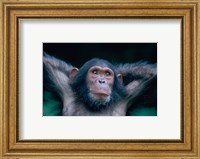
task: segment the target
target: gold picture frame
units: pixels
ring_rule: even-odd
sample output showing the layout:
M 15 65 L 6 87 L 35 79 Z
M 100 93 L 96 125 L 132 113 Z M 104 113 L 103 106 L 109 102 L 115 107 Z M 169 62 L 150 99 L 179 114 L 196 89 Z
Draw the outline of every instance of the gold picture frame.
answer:
M 162 158 L 175 158 L 179 159 L 186 158 L 200 158 L 200 107 L 199 103 L 200 99 L 200 33 L 199 29 L 200 25 L 200 1 L 198 0 L 105 0 L 14 0 L 1 0 L 0 5 L 1 20 L 0 27 L 0 158 L 6 159 L 9 158 L 74 158 Z M 85 19 L 90 18 L 107 19 L 112 18 L 155 19 L 181 19 L 181 98 L 181 140 L 87 140 L 25 140 L 23 141 L 19 140 L 19 86 L 19 23 L 20 19 L 57 19 L 60 18 L 74 18 Z

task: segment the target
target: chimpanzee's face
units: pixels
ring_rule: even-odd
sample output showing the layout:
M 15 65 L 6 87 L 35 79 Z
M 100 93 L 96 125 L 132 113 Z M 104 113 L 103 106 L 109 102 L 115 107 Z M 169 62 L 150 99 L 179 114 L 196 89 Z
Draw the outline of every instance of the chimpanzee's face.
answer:
M 103 102 L 110 100 L 110 96 L 111 94 L 114 81 L 114 73 L 110 68 L 106 67 L 98 66 L 99 65 L 91 67 L 88 71 L 87 78 L 87 86 L 89 90 L 89 94 L 93 99 L 98 100 Z

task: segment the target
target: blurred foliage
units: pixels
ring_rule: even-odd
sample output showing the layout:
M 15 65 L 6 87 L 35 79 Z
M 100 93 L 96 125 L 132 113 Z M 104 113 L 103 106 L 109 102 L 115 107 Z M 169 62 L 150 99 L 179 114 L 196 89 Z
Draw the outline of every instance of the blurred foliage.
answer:
M 127 116 L 157 116 L 157 110 L 155 106 L 149 106 L 143 105 L 145 106 L 141 105 L 140 106 L 134 107 L 132 110 L 128 111 Z
M 62 102 L 56 97 L 54 93 L 46 91 L 44 91 L 43 94 L 43 116 L 61 116 L 62 114 Z

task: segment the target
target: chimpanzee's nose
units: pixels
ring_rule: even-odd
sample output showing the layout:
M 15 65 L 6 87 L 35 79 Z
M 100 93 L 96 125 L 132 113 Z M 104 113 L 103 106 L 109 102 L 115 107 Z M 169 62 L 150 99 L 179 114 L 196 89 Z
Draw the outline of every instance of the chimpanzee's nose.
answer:
M 97 81 L 101 84 L 104 84 L 105 82 L 105 80 L 104 79 L 100 79 Z

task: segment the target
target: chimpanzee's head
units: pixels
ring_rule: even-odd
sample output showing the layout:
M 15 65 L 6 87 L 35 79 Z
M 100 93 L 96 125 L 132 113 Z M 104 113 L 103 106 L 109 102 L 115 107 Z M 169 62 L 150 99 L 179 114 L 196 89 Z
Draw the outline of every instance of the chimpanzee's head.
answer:
M 122 75 L 117 73 L 115 68 L 112 64 L 105 60 L 96 58 L 91 60 L 90 60 L 83 65 L 79 70 L 75 68 L 71 70 L 70 79 L 70 84 L 77 97 L 77 100 L 82 103 L 84 103 L 87 108 L 92 111 L 99 111 L 103 109 L 124 98 L 127 94 L 124 86 L 123 85 L 122 79 Z

